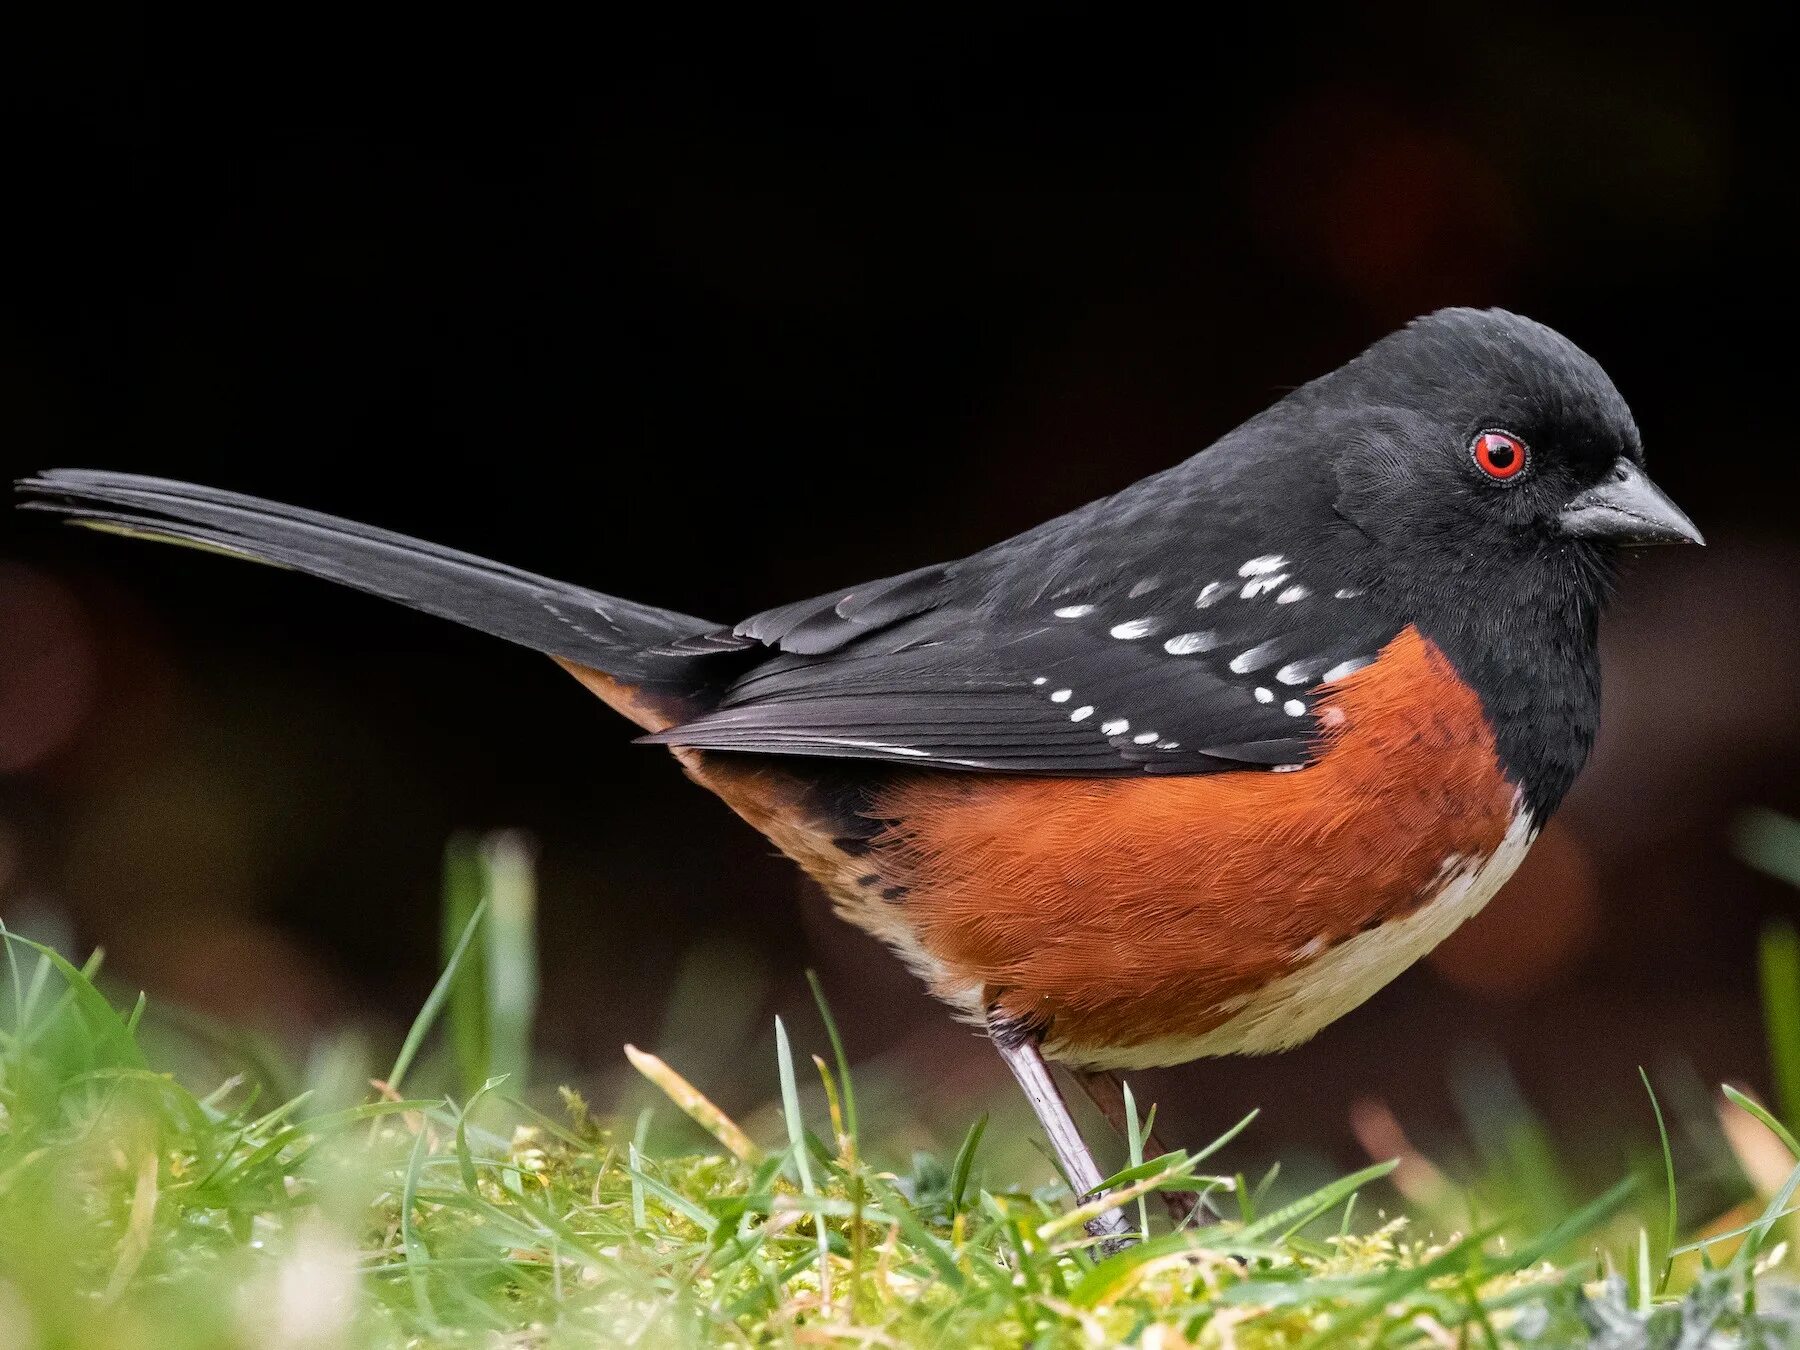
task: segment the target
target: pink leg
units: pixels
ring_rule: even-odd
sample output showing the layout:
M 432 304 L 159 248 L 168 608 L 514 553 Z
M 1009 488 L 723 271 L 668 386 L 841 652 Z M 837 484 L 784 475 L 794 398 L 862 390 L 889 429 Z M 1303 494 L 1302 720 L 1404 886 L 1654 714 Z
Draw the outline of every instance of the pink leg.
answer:
M 1034 1042 L 999 1034 L 993 1037 L 994 1044 L 1021 1086 L 1047 1136 L 1079 1200 L 1085 1201 L 1096 1191 L 1102 1176 Z M 1122 1211 L 1115 1208 L 1088 1223 L 1089 1233 L 1118 1245 L 1131 1231 L 1131 1225 Z

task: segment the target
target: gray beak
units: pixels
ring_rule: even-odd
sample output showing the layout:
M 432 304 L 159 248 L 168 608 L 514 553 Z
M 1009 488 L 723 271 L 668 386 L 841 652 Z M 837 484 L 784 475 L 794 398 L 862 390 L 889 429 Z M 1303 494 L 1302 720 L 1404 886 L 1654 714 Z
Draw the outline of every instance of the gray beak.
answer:
M 1690 519 L 1630 459 L 1621 457 L 1606 480 L 1572 498 L 1559 514 L 1562 531 L 1571 536 L 1628 545 L 1679 542 L 1705 544 L 1702 535 Z

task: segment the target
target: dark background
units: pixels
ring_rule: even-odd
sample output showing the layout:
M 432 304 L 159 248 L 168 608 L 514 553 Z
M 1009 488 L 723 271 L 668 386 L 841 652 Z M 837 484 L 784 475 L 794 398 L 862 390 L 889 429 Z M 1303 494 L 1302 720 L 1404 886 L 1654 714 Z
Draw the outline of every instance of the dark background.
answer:
M 1785 44 L 1715 6 L 1676 20 L 1388 9 L 1328 18 L 1292 11 L 1242 31 L 1161 28 L 1150 16 L 1051 6 L 929 23 L 917 17 L 585 19 L 576 27 L 492 13 L 479 24 L 315 12 L 175 21 L 57 9 L 0 41 L 6 231 L 0 288 L 0 469 L 81 463 L 191 477 L 368 519 L 608 590 L 719 618 L 971 550 L 1180 458 L 1411 316 L 1443 304 L 1503 304 L 1553 324 L 1598 356 L 1636 409 L 1655 475 L 1708 533 L 1710 548 L 1646 555 L 1628 578 L 1608 632 L 1608 722 L 1594 764 L 1518 884 L 1430 962 L 1293 1056 L 1151 1075 L 1177 1137 L 1265 1106 L 1264 1139 L 1346 1145 L 1350 1103 L 1378 1097 L 1410 1121 L 1444 1120 L 1460 1061 L 1498 1050 L 1541 1110 L 1567 1121 L 1636 1092 L 1635 1066 L 1690 1063 L 1704 1080 L 1761 1076 L 1753 969 L 1757 928 L 1794 899 L 1731 858 L 1730 824 L 1745 806 L 1800 807 L 1800 588 L 1792 420 L 1793 80 Z M 438 856 L 454 829 L 517 824 L 541 840 L 545 1053 L 573 1080 L 615 1064 L 620 1040 L 656 1041 L 675 982 L 768 1009 L 796 1004 L 799 971 L 820 965 L 859 1056 L 886 1055 L 903 1082 L 984 1091 L 1000 1072 L 874 945 L 833 922 L 784 861 L 543 660 L 303 578 L 69 532 L 8 513 L 0 541 L 0 912 L 81 950 L 100 942 L 121 981 L 299 1045 L 351 1020 L 403 1025 L 434 977 Z M 721 1017 L 722 1061 L 745 1024 Z

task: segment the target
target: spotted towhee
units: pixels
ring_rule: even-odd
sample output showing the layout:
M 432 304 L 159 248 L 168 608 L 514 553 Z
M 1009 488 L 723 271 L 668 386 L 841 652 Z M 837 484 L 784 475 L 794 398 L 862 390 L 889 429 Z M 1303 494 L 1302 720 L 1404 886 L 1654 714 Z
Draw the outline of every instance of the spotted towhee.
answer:
M 320 575 L 548 653 L 816 878 L 844 917 L 887 942 L 959 1016 L 984 1025 L 1027 1091 L 1078 1191 L 1101 1179 L 1042 1060 L 1068 1063 L 1107 1106 L 1117 1070 L 1291 1047 L 1363 1001 L 1482 906 L 1518 864 L 1588 756 L 1600 712 L 1596 628 L 1621 545 L 1701 539 L 1695 527 L 1647 477 L 1633 415 L 1600 366 L 1557 332 L 1503 311 L 1448 310 L 1417 321 L 1298 390 L 1184 463 L 971 556 L 781 606 L 728 626 L 612 597 L 363 525 L 204 487 L 108 472 L 56 470 L 22 483 L 28 505 L 100 527 L 199 544 Z

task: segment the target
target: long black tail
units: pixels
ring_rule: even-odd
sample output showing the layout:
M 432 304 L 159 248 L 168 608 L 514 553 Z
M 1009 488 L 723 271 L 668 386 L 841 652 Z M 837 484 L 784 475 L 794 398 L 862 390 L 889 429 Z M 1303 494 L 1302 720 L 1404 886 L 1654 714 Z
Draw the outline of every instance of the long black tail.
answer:
M 692 679 L 706 662 L 657 653 L 656 648 L 718 628 L 706 620 L 605 595 L 385 530 L 236 493 L 168 480 L 107 471 L 56 469 L 17 483 L 26 508 L 58 513 L 95 528 L 204 547 L 322 577 L 631 682 L 680 685 Z

